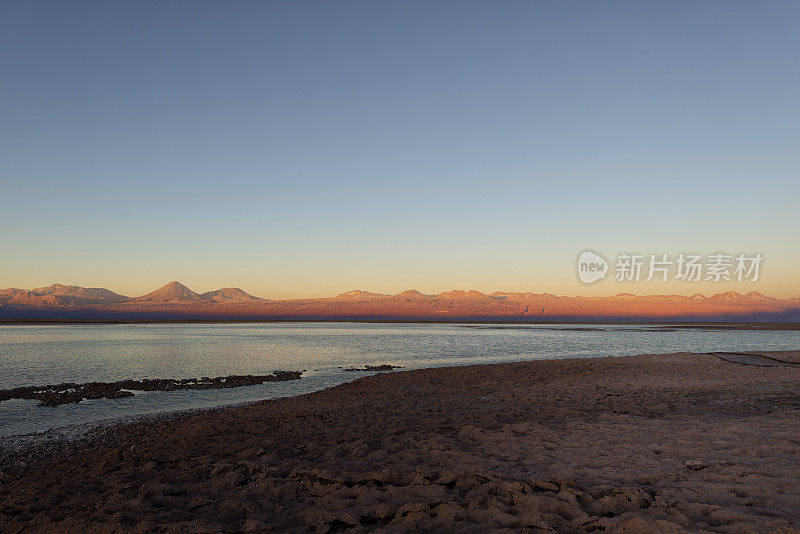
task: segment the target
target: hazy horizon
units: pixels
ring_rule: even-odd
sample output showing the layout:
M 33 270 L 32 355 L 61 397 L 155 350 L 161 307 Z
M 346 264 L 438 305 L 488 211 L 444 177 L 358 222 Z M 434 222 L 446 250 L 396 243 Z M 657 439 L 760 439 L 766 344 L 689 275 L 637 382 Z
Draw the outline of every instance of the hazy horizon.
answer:
M 71 286 L 93 289 L 107 289 L 119 295 L 131 298 L 137 298 L 167 287 L 177 283 L 199 294 L 209 293 L 223 289 L 239 289 L 252 296 L 268 300 L 319 299 L 330 298 L 353 292 L 361 292 L 386 296 L 396 296 L 409 291 L 416 291 L 427 296 L 433 296 L 455 291 L 477 291 L 486 295 L 491 295 L 495 293 L 512 293 L 550 294 L 560 297 L 566 297 L 570 298 L 591 296 L 605 298 L 628 294 L 636 296 L 682 296 L 689 297 L 700 295 L 707 298 L 715 295 L 733 292 L 745 295 L 756 293 L 769 297 L 784 299 L 800 298 L 800 296 L 778 297 L 774 295 L 767 295 L 755 290 L 744 292 L 733 289 L 704 294 L 697 292 L 689 294 L 673 293 L 637 293 L 627 292 L 610 294 L 584 295 L 577 294 L 575 295 L 557 294 L 547 291 L 511 291 L 500 289 L 488 291 L 483 291 L 473 288 L 451 288 L 435 291 L 421 291 L 416 288 L 407 288 L 392 292 L 374 290 L 367 288 L 353 288 L 328 295 L 310 295 L 295 297 L 290 297 L 282 299 L 252 292 L 235 284 L 231 284 L 212 288 L 197 288 L 177 280 L 172 280 L 150 289 L 140 294 L 132 294 L 119 291 L 112 287 L 88 286 L 58 282 L 27 288 L 16 287 L 15 289 L 20 289 L 29 291 L 48 288 L 54 285 Z M 0 289 L 13 289 L 9 287 Z

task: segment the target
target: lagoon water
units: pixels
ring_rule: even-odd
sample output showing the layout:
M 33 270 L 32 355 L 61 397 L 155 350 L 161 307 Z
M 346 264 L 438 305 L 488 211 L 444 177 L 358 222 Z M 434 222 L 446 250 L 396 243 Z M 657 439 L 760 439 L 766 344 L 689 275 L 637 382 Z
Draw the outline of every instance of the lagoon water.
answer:
M 0 389 L 67 382 L 112 381 L 125 379 L 214 377 L 236 374 L 267 374 L 277 370 L 307 370 L 301 380 L 227 389 L 137 393 L 133 398 L 91 400 L 54 407 L 36 407 L 37 401 L 15 400 L 0 402 L 0 436 L 30 433 L 63 426 L 125 416 L 226 405 L 304 393 L 336 385 L 370 373 L 344 372 L 342 368 L 393 363 L 408 369 L 444 366 L 560 358 L 615 356 L 653 353 L 800 349 L 800 331 L 711 330 L 629 325 L 503 325 L 419 324 L 281 323 L 277 324 L 196 324 L 0 326 Z

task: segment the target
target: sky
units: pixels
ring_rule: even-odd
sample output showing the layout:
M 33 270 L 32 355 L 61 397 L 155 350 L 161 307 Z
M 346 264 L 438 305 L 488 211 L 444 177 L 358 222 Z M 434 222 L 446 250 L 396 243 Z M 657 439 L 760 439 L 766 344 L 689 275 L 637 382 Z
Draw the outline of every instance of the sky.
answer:
M 328 296 L 354 289 L 393 293 L 412 288 L 431 293 L 454 289 L 547 292 L 565 295 L 610 295 L 622 292 L 691 294 L 757 290 L 778 297 L 800 297 L 798 196 L 800 192 L 800 2 L 481 2 L 295 1 L 50 2 L 5 0 L 0 11 L 0 287 L 34 288 L 56 282 L 111 289 L 131 297 L 175 279 L 200 292 L 233 285 L 269 299 Z M 577 254 L 590 248 L 613 262 L 618 254 L 759 253 L 764 257 L 757 283 L 722 282 L 579 282 L 576 271 Z

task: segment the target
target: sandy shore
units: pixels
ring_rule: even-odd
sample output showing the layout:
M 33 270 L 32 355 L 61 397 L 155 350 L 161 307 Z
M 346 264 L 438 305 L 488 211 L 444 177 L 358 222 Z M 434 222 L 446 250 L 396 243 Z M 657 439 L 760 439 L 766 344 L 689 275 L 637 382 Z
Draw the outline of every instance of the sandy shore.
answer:
M 109 427 L 68 442 L 51 442 L 23 450 L 0 452 L 0 530 L 7 532 L 281 531 L 334 530 L 344 528 L 404 531 L 629 531 L 800 532 L 800 353 L 770 353 L 771 360 L 791 362 L 784 365 L 748 365 L 708 355 L 684 354 L 529 362 L 385 373 L 300 397 L 266 401 L 246 406 L 165 417 Z

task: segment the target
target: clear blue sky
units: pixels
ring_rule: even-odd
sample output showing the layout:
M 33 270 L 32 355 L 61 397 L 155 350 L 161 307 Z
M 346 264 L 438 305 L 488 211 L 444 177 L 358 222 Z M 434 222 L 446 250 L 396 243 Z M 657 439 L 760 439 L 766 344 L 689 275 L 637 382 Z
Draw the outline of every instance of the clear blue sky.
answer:
M 201 291 L 232 285 L 267 297 L 323 296 L 357 288 L 391 293 L 412 287 L 431 293 L 449 289 L 548 291 L 563 294 L 612 294 L 620 291 L 710 293 L 717 287 L 643 285 L 621 288 L 609 281 L 588 287 L 578 284 L 573 267 L 577 253 L 588 247 L 612 257 L 621 251 L 665 253 L 761 252 L 765 257 L 763 278 L 756 289 L 779 296 L 800 296 L 797 200 L 800 184 L 800 2 L 146 2 L 4 2 L 0 5 L 0 286 L 31 287 L 57 282 L 104 287 L 135 296 L 176 278 Z

